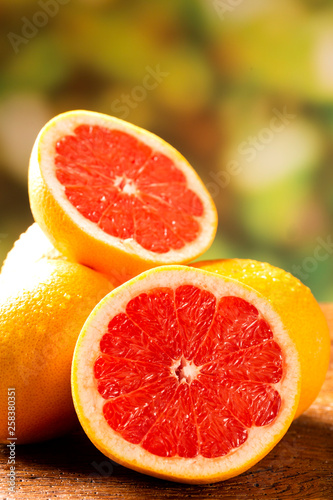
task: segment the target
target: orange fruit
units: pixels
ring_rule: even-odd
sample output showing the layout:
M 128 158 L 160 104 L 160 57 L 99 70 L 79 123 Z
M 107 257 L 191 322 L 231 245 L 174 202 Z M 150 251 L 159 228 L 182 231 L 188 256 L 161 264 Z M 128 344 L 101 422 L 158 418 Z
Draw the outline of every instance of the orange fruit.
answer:
M 79 264 L 66 261 L 50 244 L 38 226 L 34 224 L 20 238 L 8 256 L 0 275 L 0 364 L 1 368 L 0 387 L 0 442 L 6 442 L 8 437 L 8 388 L 14 388 L 16 401 L 15 418 L 15 431 L 16 443 L 30 443 L 56 437 L 70 430 L 78 423 L 71 396 L 70 377 L 72 356 L 78 335 L 88 315 L 101 298 L 111 290 L 112 286 L 104 276 Z
M 260 292 L 274 307 L 280 316 L 286 328 L 298 351 L 301 365 L 301 392 L 299 405 L 295 417 L 296 418 L 308 408 L 316 398 L 322 386 L 329 366 L 330 350 L 330 337 L 326 318 L 309 288 L 288 272 L 266 263 L 245 259 L 223 259 L 219 260 L 205 261 L 194 263 L 194 267 L 226 276 L 236 279 Z
M 31 156 L 29 172 L 29 189 L 31 208 L 36 221 L 58 250 L 72 259 L 109 275 L 117 284 L 147 269 L 164 264 L 189 262 L 204 252 L 212 244 L 217 226 L 217 214 L 213 201 L 199 177 L 181 154 L 163 140 L 145 130 L 113 117 L 89 111 L 72 111 L 59 115 L 48 122 L 37 137 Z
M 112 291 L 94 309 L 81 331 L 75 350 L 72 367 L 72 394 L 78 417 L 88 437 L 106 455 L 116 462 L 141 472 L 170 480 L 189 483 L 208 483 L 230 478 L 246 470 L 267 454 L 286 432 L 293 419 L 298 404 L 300 371 L 297 351 L 273 305 L 253 289 L 234 280 L 186 266 L 163 266 L 145 272 Z

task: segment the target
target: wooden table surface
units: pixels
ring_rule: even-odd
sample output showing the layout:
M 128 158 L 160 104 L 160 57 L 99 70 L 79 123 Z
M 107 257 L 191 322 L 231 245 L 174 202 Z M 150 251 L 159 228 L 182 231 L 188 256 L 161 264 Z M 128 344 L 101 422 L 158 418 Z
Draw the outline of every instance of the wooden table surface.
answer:
M 79 431 L 64 438 L 35 445 L 24 445 L 16 448 L 16 493 L 9 495 L 8 488 L 8 472 L 7 468 L 8 450 L 5 446 L 0 446 L 0 486 L 1 500 L 66 499 L 148 499 L 154 500 L 183 498 L 204 499 L 212 499 L 295 500 L 311 499 L 316 500 L 333 500 L 333 360 L 331 356 L 331 365 L 321 393 L 309 410 L 293 423 L 284 438 L 265 458 L 250 470 L 235 478 L 223 482 L 210 485 L 186 485 L 164 481 L 140 474 L 110 462 L 90 442 L 83 432 Z M 330 324 L 331 337 L 333 342 L 333 304 L 321 305 Z

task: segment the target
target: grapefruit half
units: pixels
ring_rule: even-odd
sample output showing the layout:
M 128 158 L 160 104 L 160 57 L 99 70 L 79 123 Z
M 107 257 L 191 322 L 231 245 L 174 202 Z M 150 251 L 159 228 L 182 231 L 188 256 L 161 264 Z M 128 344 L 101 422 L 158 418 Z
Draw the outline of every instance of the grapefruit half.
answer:
M 178 151 L 154 134 L 111 116 L 89 111 L 72 111 L 57 116 L 48 122 L 37 137 L 31 156 L 29 172 L 29 193 L 32 212 L 35 219 L 57 249 L 65 255 L 112 277 L 116 285 L 145 270 L 163 264 L 186 263 L 201 255 L 213 242 L 217 225 L 217 213 L 212 199 L 195 171 Z
M 194 483 L 209 483 L 226 479 L 245 471 L 265 456 L 284 435 L 292 421 L 298 404 L 300 385 L 300 369 L 297 351 L 273 306 L 256 291 L 232 279 L 184 266 L 163 266 L 143 273 L 111 292 L 96 306 L 83 327 L 76 346 L 72 366 L 72 394 L 77 415 L 88 437 L 104 454 L 120 464 L 147 474 L 179 482 Z

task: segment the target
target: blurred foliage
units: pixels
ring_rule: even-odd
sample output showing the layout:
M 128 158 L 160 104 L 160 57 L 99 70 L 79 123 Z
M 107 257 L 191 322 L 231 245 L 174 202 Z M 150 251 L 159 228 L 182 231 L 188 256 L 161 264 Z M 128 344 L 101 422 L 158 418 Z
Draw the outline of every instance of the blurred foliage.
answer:
M 333 2 L 329 0 L 281 0 L 277 1 L 253 0 L 225 10 L 222 6 L 233 2 L 208 0 L 122 0 L 2 0 L 0 8 L 0 52 L 2 64 L 0 81 L 0 262 L 17 237 L 32 221 L 27 198 L 27 170 L 30 151 L 37 133 L 47 120 L 56 114 L 71 109 L 88 109 L 117 115 L 160 135 L 181 151 L 200 174 L 214 198 L 219 212 L 219 231 L 213 246 L 204 258 L 246 257 L 269 261 L 294 273 L 311 287 L 318 300 L 333 300 L 333 249 L 322 250 L 323 260 L 316 260 L 318 242 L 332 237 L 333 187 Z

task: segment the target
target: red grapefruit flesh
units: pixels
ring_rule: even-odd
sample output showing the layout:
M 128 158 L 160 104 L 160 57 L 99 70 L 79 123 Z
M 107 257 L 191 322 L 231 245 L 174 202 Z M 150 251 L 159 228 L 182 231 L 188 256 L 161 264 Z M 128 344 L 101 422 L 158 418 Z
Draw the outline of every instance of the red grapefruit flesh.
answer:
M 172 249 L 180 249 L 197 238 L 200 228 L 196 218 L 202 216 L 204 209 L 201 200 L 192 190 L 188 189 L 186 177 L 166 155 L 154 152 L 151 147 L 127 133 L 98 126 L 81 125 L 74 129 L 74 134 L 64 136 L 57 142 L 55 162 L 57 179 L 64 186 L 67 198 L 82 215 L 99 226 L 104 232 L 121 239 L 133 238 L 145 249 L 158 253 L 165 253 Z
M 74 401 L 79 418 L 89 437 L 107 455 L 125 465 L 150 474 L 186 482 L 208 482 L 228 478 L 245 470 L 267 453 L 286 431 L 296 410 L 299 392 L 299 366 L 296 352 L 270 306 L 251 290 L 231 280 L 226 280 L 201 271 L 197 276 L 181 266 L 170 266 L 147 272 L 122 286 L 102 301 L 89 318 L 81 334 L 75 353 L 72 373 Z M 201 472 L 190 467 L 201 465 Z
M 178 456 L 187 458 L 201 455 L 208 458 L 223 456 L 244 443 L 248 437 L 248 428 L 267 425 L 275 419 L 280 409 L 281 399 L 273 385 L 279 382 L 283 375 L 283 359 L 281 349 L 275 341 L 269 325 L 259 314 L 258 310 L 243 299 L 231 296 L 223 298 L 216 304 L 215 295 L 190 284 L 173 289 L 159 288 L 137 296 L 128 303 L 126 311 L 112 318 L 100 344 L 101 354 L 96 361 L 94 371 L 99 393 L 106 401 L 103 411 L 109 425 L 131 443 L 138 444 L 151 453 L 166 457 Z

